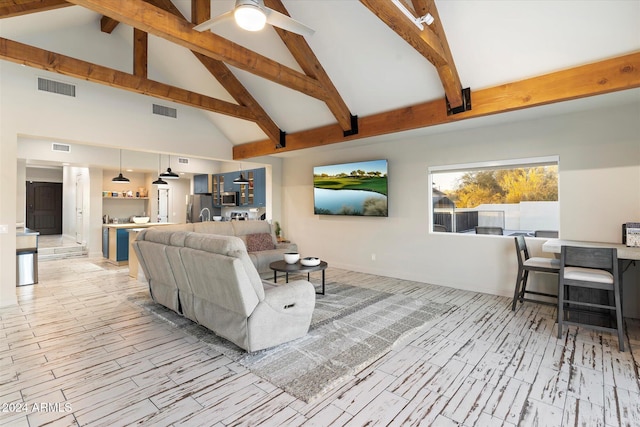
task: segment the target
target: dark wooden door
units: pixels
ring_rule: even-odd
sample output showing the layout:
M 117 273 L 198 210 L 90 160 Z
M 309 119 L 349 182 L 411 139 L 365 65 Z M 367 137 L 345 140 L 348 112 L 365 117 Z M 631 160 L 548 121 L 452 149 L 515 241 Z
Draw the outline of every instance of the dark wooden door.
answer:
M 43 235 L 47 235 L 62 234 L 62 183 L 34 182 L 26 182 L 26 227 L 30 229 L 38 231 Z

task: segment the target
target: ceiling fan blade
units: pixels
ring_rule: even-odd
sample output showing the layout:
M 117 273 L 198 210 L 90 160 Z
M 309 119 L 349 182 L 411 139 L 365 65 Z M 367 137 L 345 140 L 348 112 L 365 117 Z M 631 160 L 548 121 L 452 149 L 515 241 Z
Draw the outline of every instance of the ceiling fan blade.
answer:
M 232 10 L 205 21 L 193 27 L 194 30 L 202 32 L 203 31 L 210 30 L 213 26 L 219 22 L 230 19 L 233 19 L 233 10 Z
M 316 31 L 288 16 L 266 7 L 263 7 L 267 20 L 269 24 L 303 36 L 312 36 Z

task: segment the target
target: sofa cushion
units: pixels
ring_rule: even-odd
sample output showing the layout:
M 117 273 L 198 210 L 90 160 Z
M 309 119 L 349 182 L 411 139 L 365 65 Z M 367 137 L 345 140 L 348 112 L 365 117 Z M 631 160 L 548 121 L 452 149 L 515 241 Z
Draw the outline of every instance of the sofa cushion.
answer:
M 248 278 L 243 264 L 239 258 L 185 247 L 180 249 L 180 253 L 191 288 L 195 297 L 199 299 L 208 301 L 216 305 L 247 317 L 260 302 Z M 198 322 L 202 322 L 202 314 L 196 310 L 195 315 Z
M 271 234 L 267 233 L 256 233 L 246 235 L 246 244 L 248 252 L 254 252 L 275 249 Z
M 247 254 L 246 248 L 242 240 L 233 236 L 224 236 L 195 233 L 189 233 L 185 241 L 185 247 L 191 248 L 213 253 L 239 258 L 245 269 L 250 282 L 254 289 L 260 302 L 264 299 L 264 290 L 261 279 L 255 266 Z
M 193 231 L 198 233 L 213 234 L 228 236 L 235 236 L 233 227 L 230 222 L 214 221 L 207 221 L 203 222 L 193 223 Z

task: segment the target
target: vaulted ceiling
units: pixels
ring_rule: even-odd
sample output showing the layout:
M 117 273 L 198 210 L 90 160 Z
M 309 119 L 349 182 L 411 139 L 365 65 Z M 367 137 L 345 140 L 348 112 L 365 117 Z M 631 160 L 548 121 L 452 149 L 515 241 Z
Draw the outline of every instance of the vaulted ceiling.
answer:
M 263 1 L 267 7 L 291 16 L 316 30 L 314 35 L 305 37 L 271 26 L 255 33 L 241 30 L 232 22 L 221 22 L 210 31 L 198 32 L 193 26 L 234 8 L 234 0 L 0 0 L 0 58 L 7 60 L 201 109 L 233 144 L 235 160 L 273 154 L 421 128 L 640 87 L 640 2 L 582 1 L 531 2 L 414 0 L 403 3 L 413 16 L 433 15 L 435 22 L 420 29 L 390 0 Z M 106 42 L 119 47 L 117 52 L 106 52 L 98 45 L 79 48 L 87 31 L 117 39 Z

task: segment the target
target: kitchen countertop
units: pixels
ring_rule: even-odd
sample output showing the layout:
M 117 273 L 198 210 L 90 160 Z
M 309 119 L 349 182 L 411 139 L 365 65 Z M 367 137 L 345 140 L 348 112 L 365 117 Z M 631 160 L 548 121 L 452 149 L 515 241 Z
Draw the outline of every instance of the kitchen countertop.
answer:
M 17 227 L 16 230 L 16 236 L 38 236 L 40 233 L 37 231 L 35 231 L 25 227 Z

